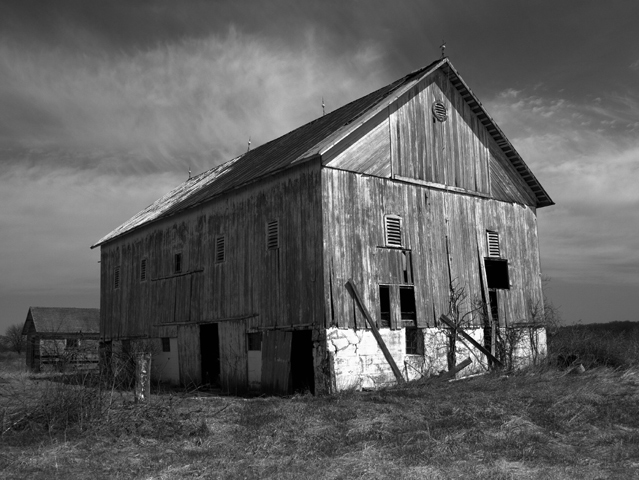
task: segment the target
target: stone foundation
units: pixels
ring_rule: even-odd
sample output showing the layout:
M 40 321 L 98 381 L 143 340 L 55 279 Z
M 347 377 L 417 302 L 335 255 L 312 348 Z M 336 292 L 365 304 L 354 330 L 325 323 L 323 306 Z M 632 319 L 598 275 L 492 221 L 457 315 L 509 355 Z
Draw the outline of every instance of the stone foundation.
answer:
M 377 388 L 396 384 L 395 377 L 371 331 L 331 328 L 326 331 L 326 346 L 328 358 L 332 360 L 333 389 L 337 391 L 350 389 Z M 448 340 L 445 330 L 437 328 L 422 329 L 424 337 L 424 355 L 406 355 L 405 329 L 395 330 L 381 329 L 379 333 L 406 380 L 412 380 L 435 375 L 447 370 Z M 546 356 L 546 336 L 545 329 L 524 327 L 516 337 L 517 343 L 512 349 L 513 367 L 520 368 L 540 360 Z M 468 357 L 473 362 L 456 376 L 461 377 L 489 371 L 485 356 L 466 340 L 458 339 L 456 343 L 456 361 L 458 365 Z M 483 345 L 483 329 L 470 329 L 464 329 L 474 340 Z

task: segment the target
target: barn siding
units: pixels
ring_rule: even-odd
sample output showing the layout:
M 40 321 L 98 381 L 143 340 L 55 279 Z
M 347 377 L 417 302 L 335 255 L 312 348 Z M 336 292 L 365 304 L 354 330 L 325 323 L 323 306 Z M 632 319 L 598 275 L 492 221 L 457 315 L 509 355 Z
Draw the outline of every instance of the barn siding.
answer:
M 487 253 L 485 234 L 487 229 L 499 231 L 502 244 L 503 257 L 509 260 L 511 288 L 500 292 L 502 320 L 508 323 L 528 321 L 530 305 L 541 300 L 540 270 L 535 212 L 527 206 L 467 195 L 326 168 L 322 173 L 324 196 L 324 266 L 331 295 L 325 297 L 326 327 L 363 328 L 364 324 L 344 286 L 352 277 L 375 320 L 380 323 L 378 284 L 392 283 L 397 274 L 389 262 L 390 253 L 384 246 L 384 214 L 396 214 L 402 217 L 406 237 L 405 248 L 411 251 L 418 322 L 418 326 L 436 326 L 436 318 L 449 312 L 449 287 L 452 280 L 467 293 L 461 310 L 467 312 L 475 309 L 474 300 L 482 300 L 482 275 L 480 265 Z M 478 327 L 479 316 L 475 316 L 475 323 Z
M 101 315 L 102 335 L 104 339 L 159 336 L 159 325 L 185 325 L 258 314 L 262 326 L 280 326 L 319 323 L 323 321 L 323 291 L 321 273 L 321 219 L 319 162 L 309 162 L 303 165 L 152 225 L 102 246 L 101 299 Z M 179 326 L 181 378 L 196 378 L 199 374 L 199 333 Z M 266 250 L 266 222 L 278 218 L 280 231 L 280 248 L 275 250 Z M 225 235 L 226 262 L 215 264 L 215 237 Z M 220 328 L 220 336 L 225 335 L 246 353 L 238 330 L 229 331 L 230 323 Z M 177 252 L 182 254 L 182 273 L 174 273 L 174 256 Z M 147 281 L 140 281 L 140 261 L 147 258 Z M 113 289 L 114 268 L 120 265 L 120 289 Z M 231 374 L 222 370 L 222 379 L 231 387 Z M 246 377 L 245 373 L 235 379 L 241 383 Z M 183 342 L 192 342 L 192 346 L 185 346 Z

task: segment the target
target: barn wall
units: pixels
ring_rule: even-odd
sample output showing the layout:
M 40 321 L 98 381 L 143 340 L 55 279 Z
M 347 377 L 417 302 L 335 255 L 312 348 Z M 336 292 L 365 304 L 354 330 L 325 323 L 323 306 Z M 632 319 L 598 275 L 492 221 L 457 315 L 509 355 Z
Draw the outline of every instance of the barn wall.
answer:
M 450 282 L 465 291 L 465 298 L 461 304 L 461 312 L 471 312 L 476 299 L 482 301 L 484 289 L 481 265 L 487 253 L 486 230 L 499 231 L 503 257 L 509 261 L 510 290 L 500 290 L 500 318 L 507 324 L 530 321 L 529 309 L 541 301 L 540 267 L 535 212 L 527 206 L 440 190 L 418 185 L 327 168 L 323 170 L 324 208 L 324 258 L 326 327 L 365 328 L 364 320 L 344 286 L 351 277 L 379 326 L 380 318 L 378 285 L 397 282 L 387 259 L 394 249 L 385 248 L 384 215 L 391 214 L 401 216 L 404 239 L 403 249 L 410 252 L 417 311 L 417 326 L 434 328 L 440 315 L 449 313 Z M 479 326 L 479 315 L 474 315 L 475 324 Z M 391 326 L 399 327 L 396 320 Z
M 323 290 L 321 268 L 321 207 L 319 162 L 311 161 L 164 220 L 102 246 L 101 263 L 101 335 L 106 339 L 167 336 L 160 333 L 174 324 L 177 328 L 181 379 L 200 379 L 199 329 L 188 326 L 221 320 L 255 318 L 260 327 L 289 326 L 321 323 L 323 319 Z M 231 328 L 232 323 L 220 325 L 220 344 L 235 346 L 243 357 L 238 368 L 246 363 L 246 352 L 241 327 Z M 279 249 L 266 250 L 267 221 L 279 220 Z M 215 241 L 220 234 L 225 236 L 225 262 L 215 263 Z M 222 379 L 232 388 L 231 376 L 238 382 L 247 382 L 246 373 L 235 375 L 223 366 Z M 174 256 L 177 252 L 182 254 L 182 273 L 174 273 Z M 120 288 L 114 289 L 114 273 L 116 266 L 120 266 Z M 147 279 L 141 280 L 141 262 L 147 260 Z

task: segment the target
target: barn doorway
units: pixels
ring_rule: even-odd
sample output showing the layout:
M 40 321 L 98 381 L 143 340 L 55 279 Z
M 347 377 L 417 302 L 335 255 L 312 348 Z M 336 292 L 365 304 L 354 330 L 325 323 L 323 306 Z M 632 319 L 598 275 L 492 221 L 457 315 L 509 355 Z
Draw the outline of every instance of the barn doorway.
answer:
M 200 325 L 200 345 L 201 361 L 202 383 L 204 385 L 220 386 L 220 357 L 219 338 L 218 323 Z
M 314 395 L 314 376 L 313 353 L 312 330 L 297 330 L 293 331 L 291 351 L 291 372 L 290 387 L 291 393 L 304 393 L 309 392 Z

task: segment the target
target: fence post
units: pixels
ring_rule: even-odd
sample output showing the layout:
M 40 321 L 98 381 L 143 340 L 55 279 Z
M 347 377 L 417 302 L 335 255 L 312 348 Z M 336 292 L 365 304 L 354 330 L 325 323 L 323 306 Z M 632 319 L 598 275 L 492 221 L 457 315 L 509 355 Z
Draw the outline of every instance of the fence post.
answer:
M 149 353 L 142 352 L 136 354 L 135 392 L 135 401 L 138 402 L 143 403 L 147 401 L 150 395 L 151 354 Z

